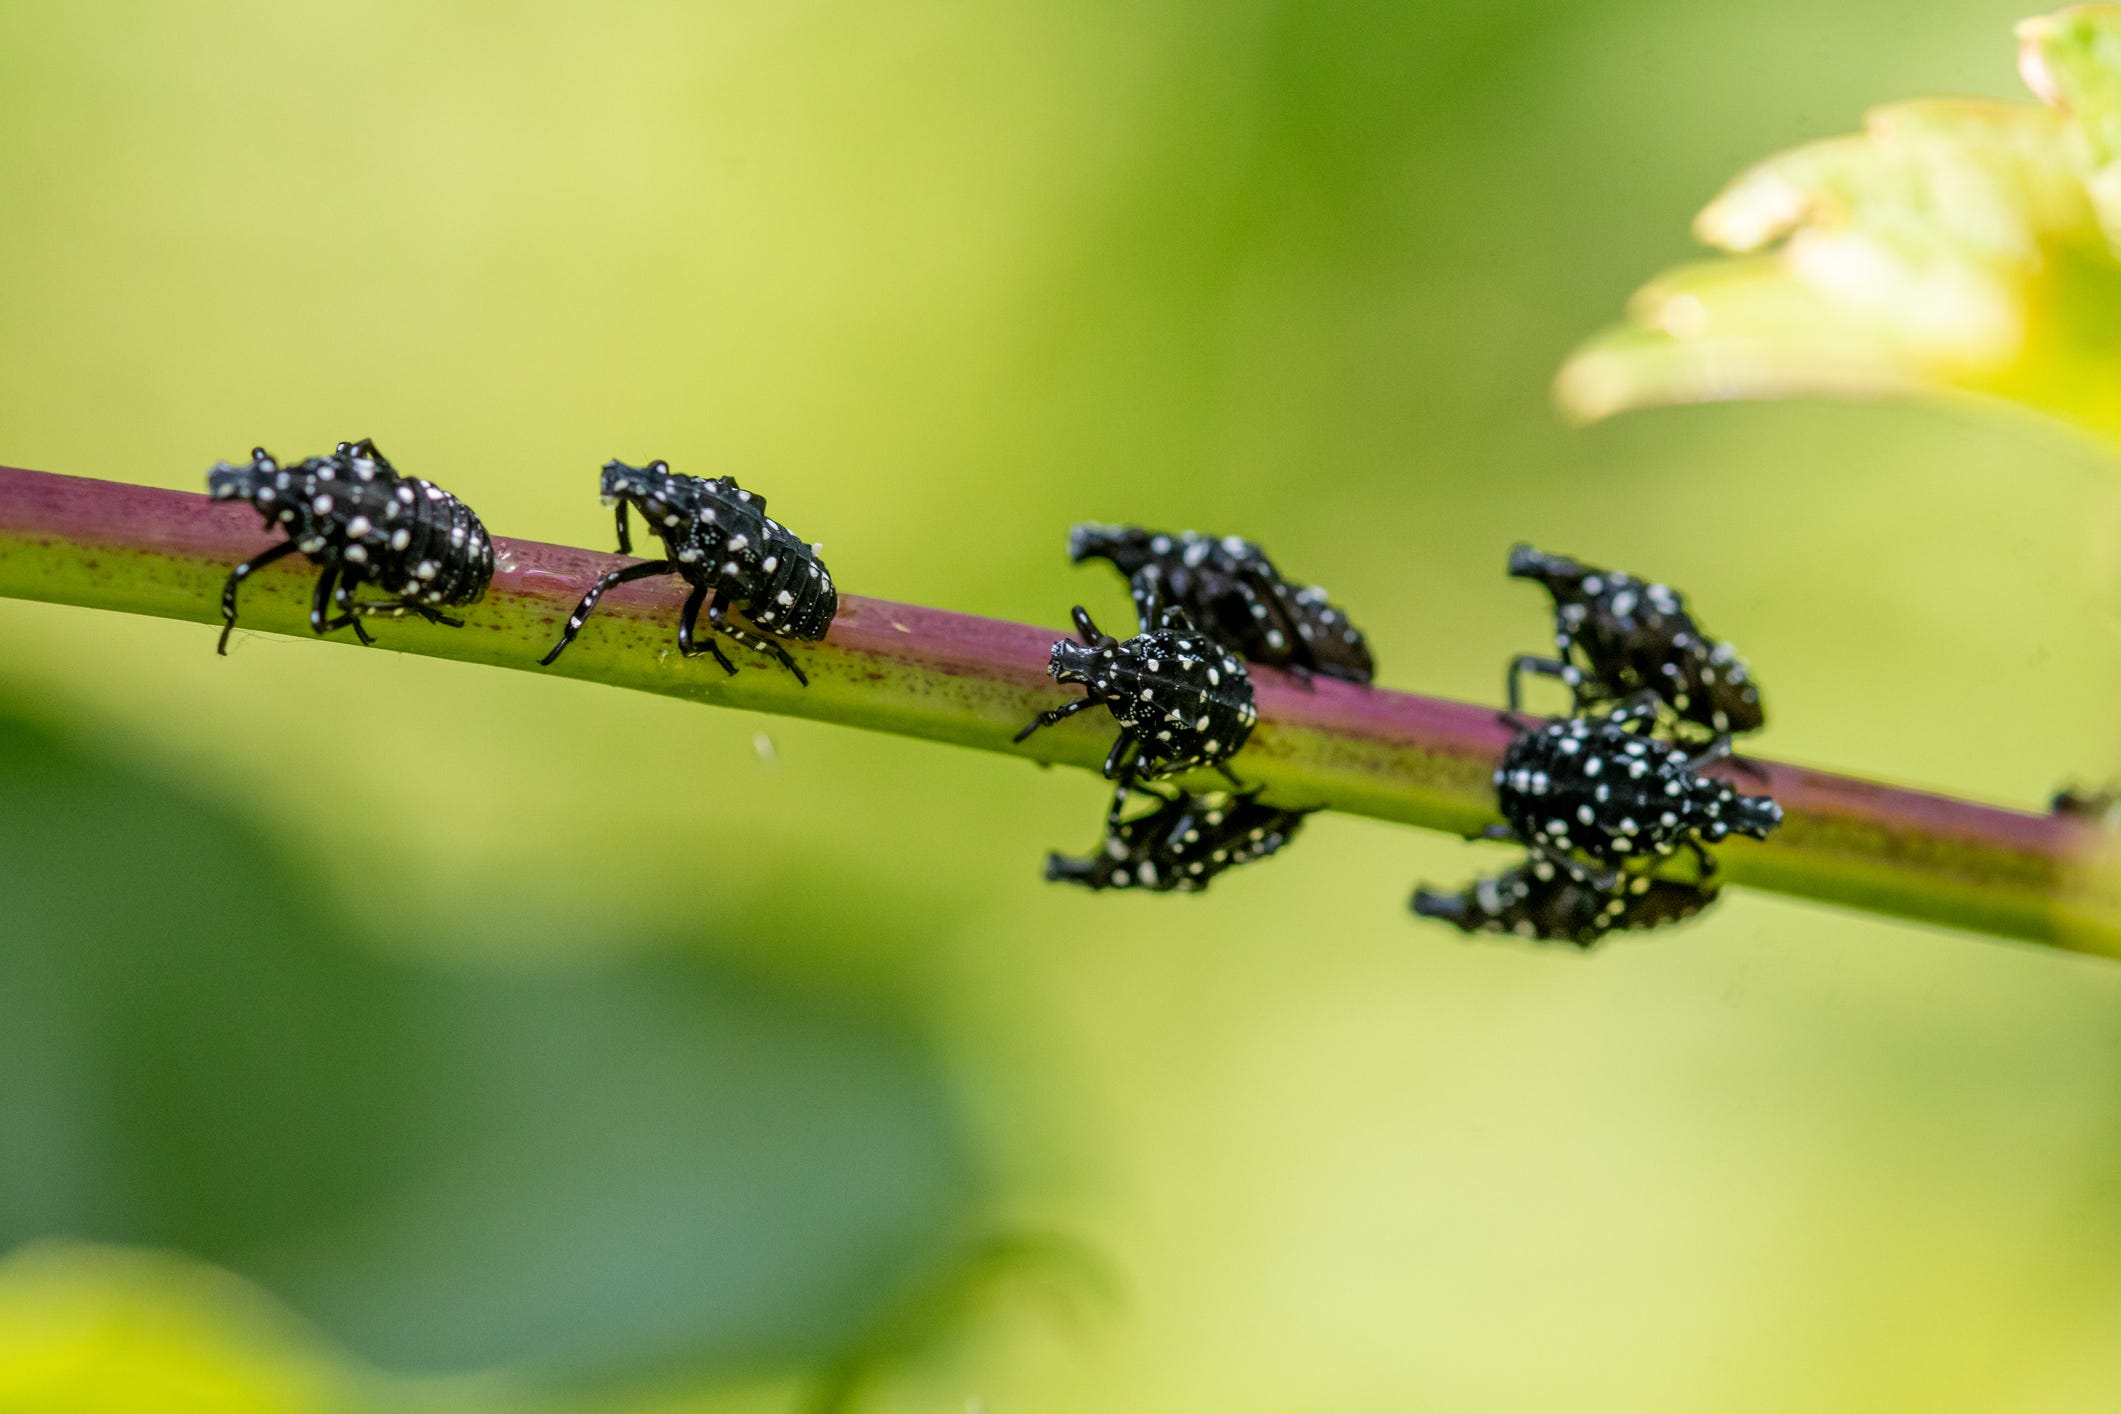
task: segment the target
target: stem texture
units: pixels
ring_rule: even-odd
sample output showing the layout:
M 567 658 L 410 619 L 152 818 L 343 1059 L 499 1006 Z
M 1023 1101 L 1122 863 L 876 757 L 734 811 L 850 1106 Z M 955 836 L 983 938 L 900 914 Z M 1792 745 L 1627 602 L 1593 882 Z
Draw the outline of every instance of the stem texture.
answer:
M 807 690 L 769 661 L 734 647 L 737 675 L 675 652 L 675 622 L 684 586 L 669 578 L 615 588 L 573 646 L 550 668 L 537 667 L 586 585 L 621 558 L 588 550 L 496 537 L 498 571 L 461 631 L 409 619 L 374 622 L 380 648 L 584 679 L 749 710 L 813 718 L 1092 769 L 1100 767 L 1113 732 L 1106 714 L 1091 711 L 1016 745 L 1010 737 L 1036 713 L 1069 697 L 1045 673 L 1056 631 L 844 594 L 827 640 L 790 647 L 811 679 Z M 2021 813 L 1779 764 L 1753 761 L 1727 777 L 1742 791 L 1768 790 L 1786 809 L 1785 824 L 1764 844 L 1738 839 L 1718 848 L 1730 881 L 1868 911 L 2121 957 L 2121 876 L 2113 834 L 2079 818 Z M 1318 679 L 1309 689 L 1270 669 L 1254 669 L 1260 722 L 1236 765 L 1281 804 L 1324 807 L 1466 834 L 1496 819 L 1490 774 L 1512 734 L 1492 708 Z M 277 540 L 248 505 L 211 502 L 206 496 L 0 467 L 0 595 L 219 625 L 219 592 L 231 567 Z M 242 592 L 240 629 L 308 636 L 307 603 L 315 568 L 293 556 L 251 577 Z M 349 631 L 330 640 L 357 647 Z

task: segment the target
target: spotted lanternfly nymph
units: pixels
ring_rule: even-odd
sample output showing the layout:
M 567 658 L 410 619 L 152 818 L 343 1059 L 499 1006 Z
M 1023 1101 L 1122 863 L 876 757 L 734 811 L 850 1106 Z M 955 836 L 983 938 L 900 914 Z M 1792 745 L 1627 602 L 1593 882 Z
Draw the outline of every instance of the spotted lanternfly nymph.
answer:
M 1258 787 L 1244 792 L 1203 795 L 1180 792 L 1168 797 L 1157 794 L 1157 808 L 1132 818 L 1117 818 L 1118 802 L 1101 853 L 1083 859 L 1050 854 L 1046 866 L 1046 879 L 1076 883 L 1092 889 L 1137 889 L 1161 892 L 1203 890 L 1212 878 L 1234 867 L 1275 853 L 1292 837 L 1309 811 L 1288 810 L 1260 803 Z
M 1287 582 L 1258 545 L 1234 536 L 1217 538 L 1188 531 L 1170 535 L 1141 528 L 1081 524 L 1071 531 L 1068 554 L 1077 564 L 1089 558 L 1106 558 L 1127 577 L 1143 629 L 1154 626 L 1165 606 L 1179 607 L 1195 625 L 1250 661 L 1284 669 L 1301 678 L 1315 673 L 1357 683 L 1370 682 L 1374 664 L 1363 636 L 1319 589 Z
M 369 440 L 338 444 L 334 454 L 284 466 L 259 447 L 248 465 L 219 463 L 208 472 L 209 493 L 217 500 L 246 500 L 289 538 L 235 567 L 224 584 L 221 607 L 224 624 L 216 650 L 224 655 L 236 621 L 238 588 L 252 573 L 297 550 L 322 569 L 312 595 L 310 625 L 319 636 L 349 626 L 364 645 L 374 641 L 361 621 L 366 616 L 416 614 L 438 624 L 461 628 L 462 621 L 439 612 L 441 607 L 473 604 L 490 584 L 495 565 L 492 543 L 477 516 L 462 502 L 427 480 L 400 475 Z M 355 592 L 370 584 L 391 598 L 359 601 Z
M 1587 566 L 1519 544 L 1510 552 L 1509 575 L 1539 581 L 1555 601 L 1557 660 L 1522 654 L 1511 662 L 1508 686 L 1510 709 L 1518 711 L 1521 673 L 1528 672 L 1560 678 L 1574 691 L 1575 711 L 1647 691 L 1655 694 L 1679 719 L 1720 735 L 1756 731 L 1765 720 L 1760 693 L 1731 644 L 1706 638 L 1686 611 L 1682 595 L 1660 583 L 1645 583 L 1624 573 Z
M 1681 922 L 1701 912 L 1715 902 L 1721 889 L 1712 879 L 1692 880 L 1670 879 L 1635 873 L 1623 873 L 1611 889 L 1572 876 L 1549 859 L 1536 856 L 1508 872 L 1480 879 L 1456 894 L 1420 888 L 1411 901 L 1412 912 L 1448 922 L 1464 933 L 1505 933 L 1532 940 L 1570 942 L 1587 949 L 1609 932 L 1653 928 Z
M 837 593 L 817 546 L 804 542 L 765 514 L 766 500 L 725 476 L 705 479 L 671 473 L 664 460 L 638 468 L 613 459 L 602 468 L 601 495 L 605 504 L 615 505 L 619 553 L 631 554 L 628 505 L 638 509 L 666 547 L 667 558 L 636 563 L 607 573 L 590 588 L 569 618 L 559 641 L 540 663 L 549 666 L 571 643 L 603 594 L 616 585 L 657 575 L 676 574 L 692 586 L 679 620 L 678 646 L 684 656 L 711 655 L 728 674 L 737 671 L 711 636 L 696 645 L 697 620 L 711 593 L 713 602 L 706 612 L 710 629 L 776 660 L 806 686 L 808 678 L 776 638 L 814 642 L 824 638 L 838 607 Z M 754 628 L 741 627 L 726 618 L 731 607 L 742 611 Z
M 1572 852 L 1609 866 L 1635 856 L 1668 854 L 1683 844 L 1697 853 L 1705 873 L 1714 869 L 1699 841 L 1718 841 L 1735 832 L 1762 839 L 1781 822 L 1782 809 L 1769 797 L 1737 794 L 1725 783 L 1700 774 L 1700 767 L 1728 753 L 1728 740 L 1720 740 L 1696 757 L 1644 734 L 1657 722 L 1656 700 L 1643 693 L 1601 717 L 1569 719 L 1525 728 L 1511 744 L 1494 776 L 1500 808 L 1513 837 L 1573 871 Z
M 1200 766 L 1217 766 L 1230 775 L 1223 763 L 1243 745 L 1256 721 L 1252 686 L 1243 664 L 1231 653 L 1195 629 L 1181 610 L 1164 609 L 1157 627 L 1123 642 L 1099 631 L 1086 610 L 1077 605 L 1072 615 L 1082 642 L 1061 639 L 1052 646 L 1048 670 L 1057 682 L 1085 686 L 1086 695 L 1040 714 L 1013 738 L 1020 742 L 1036 731 L 1102 702 L 1122 728 L 1103 767 L 1106 777 L 1125 783 L 1174 774 Z

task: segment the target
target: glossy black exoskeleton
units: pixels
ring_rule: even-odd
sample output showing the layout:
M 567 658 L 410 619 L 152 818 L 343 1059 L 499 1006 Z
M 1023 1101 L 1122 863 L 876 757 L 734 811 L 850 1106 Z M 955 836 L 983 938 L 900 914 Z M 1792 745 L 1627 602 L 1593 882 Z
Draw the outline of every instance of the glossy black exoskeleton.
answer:
M 812 641 L 823 639 L 837 611 L 837 592 L 815 545 L 807 544 L 767 515 L 765 498 L 737 486 L 730 477 L 698 478 L 672 473 L 664 460 L 638 468 L 613 459 L 602 468 L 601 497 L 615 507 L 619 553 L 632 553 L 627 508 L 639 509 L 651 530 L 665 543 L 666 558 L 638 563 L 608 572 L 589 589 L 571 615 L 559 640 L 540 664 L 553 663 L 575 637 L 603 594 L 618 584 L 663 574 L 676 574 L 692 586 L 679 620 L 678 647 L 685 656 L 711 655 L 726 673 L 737 671 L 711 635 L 718 633 L 776 660 L 806 686 L 808 678 L 777 639 Z M 713 602 L 706 610 L 711 636 L 696 644 L 697 622 L 711 594 Z M 730 608 L 741 611 L 754 627 L 745 628 L 727 619 Z
M 1283 577 L 1258 545 L 1234 536 L 1216 538 L 1189 531 L 1172 534 L 1135 527 L 1081 524 L 1070 533 L 1069 555 L 1076 563 L 1093 557 L 1109 560 L 1127 578 L 1143 629 L 1153 627 L 1166 607 L 1182 608 L 1194 625 L 1249 661 L 1287 670 L 1300 679 L 1314 673 L 1357 683 L 1370 682 L 1374 664 L 1364 637 L 1318 587 L 1294 585 Z
M 1119 818 L 1117 800 L 1102 851 L 1082 859 L 1050 854 L 1046 866 L 1047 880 L 1073 882 L 1092 889 L 1137 889 L 1155 891 L 1200 891 L 1218 874 L 1274 853 L 1290 840 L 1309 811 L 1289 810 L 1261 803 L 1257 788 L 1240 793 L 1156 795 L 1156 808 L 1131 818 Z
M 1085 687 L 1086 695 L 1040 714 L 1013 738 L 1020 742 L 1036 731 L 1093 706 L 1106 705 L 1121 729 L 1104 765 L 1105 776 L 1123 784 L 1175 774 L 1197 767 L 1217 766 L 1230 776 L 1226 761 L 1245 743 L 1256 721 L 1252 687 L 1244 665 L 1224 647 L 1196 630 L 1181 610 L 1165 608 L 1156 627 L 1123 642 L 1101 632 L 1081 606 L 1072 615 L 1082 642 L 1061 638 L 1052 647 L 1048 670 L 1057 682 Z
M 1681 922 L 1700 913 L 1716 901 L 1721 887 L 1710 878 L 1699 880 L 1670 879 L 1626 872 L 1604 889 L 1537 855 L 1503 874 L 1481 878 L 1460 892 L 1446 893 L 1423 887 L 1414 894 L 1410 907 L 1417 914 L 1446 921 L 1466 933 L 1504 933 L 1531 940 L 1570 942 L 1587 949 L 1611 932 L 1653 928 Z
M 1645 583 L 1624 573 L 1587 566 L 1519 544 L 1510 552 L 1509 575 L 1539 581 L 1549 592 L 1555 604 L 1557 659 L 1522 654 L 1511 662 L 1507 693 L 1512 711 L 1519 710 L 1521 674 L 1528 672 L 1559 678 L 1573 690 L 1575 711 L 1651 692 L 1680 720 L 1721 736 L 1756 731 L 1765 721 L 1761 698 L 1747 668 L 1730 644 L 1706 638 L 1684 607 L 1683 597 L 1662 583 Z
M 1570 856 L 1580 855 L 1607 869 L 1632 857 L 1668 854 L 1682 845 L 1694 850 L 1707 874 L 1715 868 L 1701 846 L 1737 832 L 1762 839 L 1781 822 L 1782 810 L 1770 797 L 1739 794 L 1725 783 L 1700 774 L 1701 767 L 1729 752 L 1724 738 L 1696 755 L 1647 735 L 1658 719 L 1656 700 L 1643 693 L 1606 715 L 1530 725 L 1513 740 L 1494 776 L 1500 810 L 1508 824 L 1508 834 L 1585 878 Z
M 463 502 L 426 479 L 401 475 L 368 439 L 339 443 L 333 454 L 284 465 L 258 447 L 247 464 L 217 463 L 208 473 L 209 494 L 216 500 L 245 500 L 288 538 L 235 567 L 224 584 L 221 607 L 224 624 L 216 649 L 224 655 L 236 621 L 238 589 L 253 572 L 297 550 L 321 569 L 313 591 L 309 625 L 319 636 L 349 626 L 364 645 L 374 641 L 361 621 L 366 617 L 416 614 L 438 624 L 461 628 L 462 620 L 440 613 L 442 607 L 467 605 L 479 600 L 492 580 L 495 564 L 492 543 L 479 519 Z M 368 585 L 390 597 L 363 601 L 354 595 Z

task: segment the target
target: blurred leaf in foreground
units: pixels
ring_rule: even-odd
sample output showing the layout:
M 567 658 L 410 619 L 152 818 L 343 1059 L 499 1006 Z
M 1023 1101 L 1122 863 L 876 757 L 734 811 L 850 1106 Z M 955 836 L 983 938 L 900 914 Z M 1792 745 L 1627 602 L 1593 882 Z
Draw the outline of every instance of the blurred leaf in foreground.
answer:
M 0 1414 L 161 1410 L 183 1410 L 195 1414 L 315 1414 L 369 1407 L 360 1380 L 315 1349 L 313 1341 L 259 1293 L 229 1275 L 170 1256 L 50 1242 L 33 1246 L 0 1261 Z
M 1850 397 L 1968 395 L 2034 409 L 2112 444 L 2121 442 L 2121 258 L 2121 5 L 2079 6 L 2019 24 L 2020 71 L 2045 106 L 1976 99 L 1918 99 L 1869 113 L 1863 133 L 1816 142 L 1766 160 L 1738 177 L 1699 214 L 1694 230 L 1731 257 L 1679 268 L 1650 281 L 1631 301 L 1628 322 L 1592 338 L 1560 370 L 1556 392 L 1565 414 L 1588 420 L 1652 404 L 1819 395 Z
M 899 1025 L 764 982 L 701 951 L 625 940 L 586 953 L 618 961 L 443 967 L 392 898 L 387 860 L 377 866 L 363 911 L 399 948 L 368 945 L 246 820 L 147 773 L 103 761 L 67 734 L 15 717 L 0 700 L 0 1251 L 62 1239 L 179 1251 L 255 1282 L 359 1359 L 397 1375 L 492 1371 L 575 1380 L 800 1368 L 840 1357 L 958 1237 L 977 1189 L 951 1093 L 917 1037 Z M 523 955 L 551 954 L 526 931 Z

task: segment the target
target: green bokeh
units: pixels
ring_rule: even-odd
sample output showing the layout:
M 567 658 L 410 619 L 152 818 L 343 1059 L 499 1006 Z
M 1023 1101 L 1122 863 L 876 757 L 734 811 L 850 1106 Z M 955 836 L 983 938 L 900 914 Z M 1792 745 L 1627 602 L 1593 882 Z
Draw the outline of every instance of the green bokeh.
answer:
M 2111 468 L 2039 429 L 1908 407 L 1697 408 L 1571 432 L 1547 408 L 1552 369 L 1645 276 L 1687 256 L 1690 213 L 1743 163 L 1915 92 L 2016 94 L 2007 5 L 1151 4 L 9 5 L 0 14 L 0 312 L 13 336 L 0 388 L 0 461 L 177 487 L 257 442 L 293 455 L 361 434 L 468 499 L 498 533 L 603 545 L 591 478 L 612 454 L 739 476 L 826 553 L 849 591 L 1058 624 L 1075 599 L 1117 617 L 1117 588 L 1061 559 L 1070 521 L 1124 518 L 1250 534 L 1358 613 L 1392 687 L 1492 699 L 1505 657 L 1542 641 L 1538 596 L 1499 572 L 1516 538 L 1671 579 L 1747 651 L 1769 694 L 1767 754 L 2023 806 L 2121 764 L 2121 526 Z M 100 780 L 175 772 L 307 882 L 281 897 L 318 926 L 303 985 L 351 999 L 304 1022 L 204 1007 L 213 1037 L 162 1036 L 169 1086 L 294 1058 L 225 1105 L 362 1105 L 433 1068 L 479 1124 L 474 1086 L 558 1070 L 647 1106 L 686 1051 L 611 1073 L 584 1061 L 604 1006 L 674 1040 L 741 1012 L 765 1055 L 811 1056 L 813 1089 L 774 1074 L 725 1093 L 803 1138 L 752 1161 L 614 1139 L 615 1117 L 556 1105 L 544 1139 L 595 1148 L 525 1201 L 577 1219 L 691 1171 L 707 1196 L 762 1189 L 815 1218 L 833 1145 L 876 1154 L 877 1234 L 946 1267 L 962 1161 L 986 1180 L 970 1229 L 1068 1233 L 1113 1271 L 1118 1300 L 1081 1321 L 1003 1291 L 957 1307 L 865 1387 L 879 1407 L 1040 1409 L 2082 1410 L 2121 1381 L 2121 974 L 2108 967 L 1736 893 L 1697 927 L 1580 957 L 1460 941 L 1403 914 L 1414 880 L 1461 880 L 1499 854 L 1358 820 L 1318 819 L 1289 853 L 1194 900 L 1088 897 L 1039 882 L 1044 850 L 1088 846 L 1102 802 L 1093 782 L 921 744 L 313 643 L 244 635 L 218 660 L 209 629 L 0 604 L 0 684 L 70 730 Z M 79 1198 L 321 1312 L 321 1238 L 246 1265 L 225 1210 L 210 1230 L 154 1226 L 197 1195 L 162 1187 Z M 850 1341 L 891 1283 L 847 1253 L 809 1300 L 724 1344 L 795 1369 Z M 384 1125 L 371 1147 L 311 1118 L 347 1165 L 298 1181 L 317 1149 L 285 1139 L 293 1196 L 306 1204 L 440 1152 Z M 102 867 L 170 856 L 165 825 L 81 799 L 7 825 L 99 842 Z M 30 1026 L 0 1080 L 0 1111 L 68 1120 Z M 409 1216 L 360 1276 L 474 1300 L 401 1253 L 429 1239 Z M 518 1184 L 454 1177 L 495 1204 L 487 1254 L 537 1268 L 559 1233 L 501 1242 Z M 670 1357 L 632 1293 L 599 1314 L 613 1360 Z M 469 1010 L 455 1060 L 362 1039 Z M 893 1150 L 872 1126 L 896 1104 L 976 1148 Z M 151 958 L 157 938 L 121 920 L 58 947 Z M 868 1044 L 903 1058 L 899 1088 L 833 1088 Z M 200 1182 L 230 1151 L 191 1133 L 165 1182 Z M 102 1013 L 129 985 L 68 963 L 74 1005 Z M 790 1219 L 790 1253 L 849 1246 L 835 1226 Z M 301 1069 L 325 1045 L 382 1051 L 371 1067 Z M 581 1222 L 565 1232 L 622 1265 L 627 1235 Z M 322 1331 L 360 1354 L 383 1339 L 348 1315 Z

